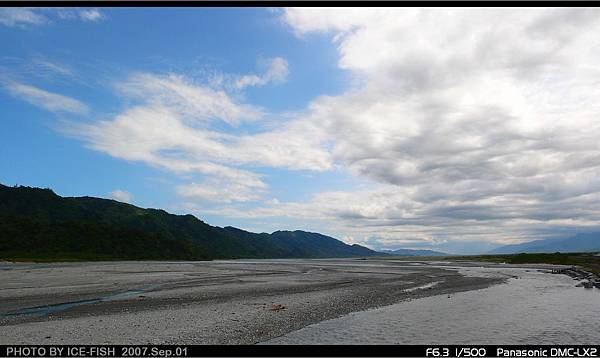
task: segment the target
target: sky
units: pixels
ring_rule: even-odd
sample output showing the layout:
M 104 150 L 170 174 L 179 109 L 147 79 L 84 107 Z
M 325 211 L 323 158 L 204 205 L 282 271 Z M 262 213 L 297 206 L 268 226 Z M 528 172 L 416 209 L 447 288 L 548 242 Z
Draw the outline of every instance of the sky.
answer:
M 181 214 L 190 213 L 213 225 L 238 227 L 262 233 L 283 229 L 314 231 L 376 249 L 425 248 L 454 253 L 481 253 L 501 245 L 597 230 L 600 216 L 600 22 L 600 10 L 581 8 L 480 9 L 408 8 L 394 9 L 336 8 L 0 8 L 0 180 L 1 184 L 49 187 L 62 196 L 96 196 Z

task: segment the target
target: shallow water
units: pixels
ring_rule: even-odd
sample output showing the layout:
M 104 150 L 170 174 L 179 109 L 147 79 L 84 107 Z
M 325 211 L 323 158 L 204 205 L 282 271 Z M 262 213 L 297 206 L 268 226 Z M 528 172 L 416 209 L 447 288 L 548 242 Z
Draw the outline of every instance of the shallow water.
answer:
M 554 275 L 529 269 L 468 268 L 459 270 L 465 274 L 479 276 L 498 276 L 511 277 L 507 283 L 480 290 L 424 298 L 366 311 L 352 313 L 342 317 L 318 323 L 265 342 L 269 344 L 488 344 L 597 344 L 600 339 L 600 289 L 587 289 L 574 287 L 577 282 L 565 275 Z
M 33 307 L 25 308 L 5 313 L 0 313 L 0 318 L 5 317 L 28 315 L 43 316 L 67 310 L 71 308 L 84 305 L 130 298 L 150 291 L 156 287 L 154 286 L 149 286 L 142 289 L 123 292 L 101 297 L 90 299 L 67 302 Z
M 432 288 L 438 285 L 442 281 L 436 281 L 434 282 L 433 282 L 419 286 L 417 286 L 410 288 L 404 290 L 404 292 L 413 292 L 419 290 L 425 289 Z

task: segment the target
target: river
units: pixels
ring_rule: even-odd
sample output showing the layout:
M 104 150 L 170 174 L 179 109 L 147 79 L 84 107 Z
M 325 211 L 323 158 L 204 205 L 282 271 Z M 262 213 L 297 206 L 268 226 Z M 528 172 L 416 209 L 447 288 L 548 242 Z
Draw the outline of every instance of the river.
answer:
M 337 318 L 311 325 L 265 342 L 269 344 L 482 344 L 597 344 L 600 340 L 600 290 L 574 287 L 577 282 L 564 275 L 557 275 L 532 269 L 514 268 L 474 268 L 455 268 L 466 275 L 483 276 L 503 275 L 511 277 L 506 283 L 479 290 L 446 295 L 433 296 L 360 312 L 356 312 Z

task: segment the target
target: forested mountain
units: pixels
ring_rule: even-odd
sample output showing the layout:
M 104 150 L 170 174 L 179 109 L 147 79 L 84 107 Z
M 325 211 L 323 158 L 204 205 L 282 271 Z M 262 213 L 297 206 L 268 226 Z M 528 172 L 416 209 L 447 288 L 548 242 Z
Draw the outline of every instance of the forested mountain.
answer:
M 0 184 L 0 259 L 67 260 L 163 259 L 194 260 L 237 258 L 312 258 L 370 256 L 379 254 L 369 249 L 358 245 L 348 245 L 329 236 L 301 231 L 277 231 L 271 234 L 263 233 L 258 234 L 231 227 L 222 228 L 209 225 L 191 215 L 172 215 L 163 210 L 141 208 L 112 200 L 90 197 L 60 197 L 51 190 L 27 187 L 9 187 Z

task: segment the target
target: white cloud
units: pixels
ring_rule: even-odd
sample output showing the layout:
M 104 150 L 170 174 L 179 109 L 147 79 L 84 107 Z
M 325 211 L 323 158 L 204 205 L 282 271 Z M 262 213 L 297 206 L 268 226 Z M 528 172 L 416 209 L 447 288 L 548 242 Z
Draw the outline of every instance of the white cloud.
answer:
M 187 80 L 182 76 L 172 74 L 165 76 L 160 76 L 144 73 L 140 73 L 130 77 L 127 81 L 116 84 L 117 89 L 124 95 L 133 99 L 140 99 L 144 104 L 159 107 L 167 108 L 191 124 L 198 124 L 218 120 L 233 125 L 239 124 L 241 121 L 254 120 L 263 115 L 257 107 L 235 103 L 225 92 L 194 84 Z
M 250 134 L 236 133 L 235 126 L 247 121 L 254 122 L 262 116 L 262 111 L 255 107 L 235 102 L 226 93 L 192 83 L 181 76 L 160 76 L 148 74 L 138 74 L 115 86 L 132 105 L 111 119 L 85 124 L 70 124 L 64 131 L 86 141 L 89 147 L 118 158 L 142 162 L 177 173 L 199 173 L 205 178 L 201 183 L 180 186 L 177 191 L 182 197 L 224 202 L 257 200 L 268 189 L 261 176 L 251 171 L 248 167 L 263 166 L 324 170 L 331 166 L 327 152 L 320 147 L 320 130 L 308 121 L 296 121 L 286 122 L 274 129 Z M 222 128 L 223 124 L 230 125 L 226 130 Z
M 118 189 L 109 193 L 109 197 L 117 201 L 125 203 L 129 203 L 131 202 L 133 197 L 132 194 L 128 192 L 123 190 Z
M 87 10 L 83 10 L 79 11 L 79 17 L 84 21 L 90 21 L 95 22 L 103 19 L 106 17 L 97 9 L 85 9 Z
M 32 61 L 32 67 L 34 67 L 36 71 L 40 72 L 44 72 L 57 74 L 63 76 L 70 77 L 74 76 L 73 71 L 69 68 L 63 65 L 41 59 L 37 59 Z
M 34 25 L 38 25 L 46 23 L 49 20 L 44 16 L 37 13 L 34 9 L 24 8 L 15 8 L 8 7 L 4 8 L 0 8 L 0 24 L 11 27 L 13 26 Z
M 363 193 L 351 192 L 321 193 L 304 203 L 287 203 L 241 212 L 224 207 L 223 214 L 260 216 L 281 215 L 326 220 L 349 236 L 378 236 L 384 240 L 498 240 L 505 241 L 531 239 L 563 230 L 584 230 L 598 227 L 600 208 L 596 201 L 600 193 L 600 150 L 597 144 L 600 133 L 599 115 L 600 41 L 596 35 L 600 30 L 600 11 L 594 9 L 316 9 L 286 9 L 283 17 L 300 37 L 314 32 L 331 35 L 340 55 L 339 67 L 350 72 L 361 85 L 340 96 L 319 98 L 312 103 L 306 121 L 320 129 L 321 143 L 331 143 L 330 161 L 352 171 L 357 177 L 377 183 L 376 188 Z
M 191 200 L 200 201 L 222 202 L 226 203 L 256 201 L 260 199 L 267 186 L 262 181 L 254 182 L 224 180 L 220 178 L 213 177 L 198 184 L 194 183 L 179 186 L 176 188 L 177 194 L 183 198 Z
M 237 79 L 234 84 L 235 88 L 241 89 L 252 86 L 261 86 L 272 83 L 276 84 L 285 82 L 289 74 L 289 66 L 286 60 L 280 57 L 274 57 L 276 58 L 269 59 L 265 61 L 266 69 L 265 73 L 261 75 L 246 75 Z
M 85 9 L 81 10 L 65 8 L 0 8 L 0 24 L 11 27 L 17 26 L 22 27 L 29 25 L 43 25 L 51 23 L 55 20 L 74 20 L 78 19 L 87 22 L 96 22 L 105 19 L 107 16 L 97 9 Z
M 296 34 L 330 36 L 339 53 L 339 67 L 353 76 L 352 87 L 342 95 L 317 97 L 305 112 L 260 131 L 264 111 L 232 99 L 227 93 L 193 83 L 181 76 L 137 75 L 117 86 L 129 104 L 122 112 L 103 121 L 71 128 L 71 132 L 83 138 L 91 148 L 128 160 L 140 161 L 172 171 L 201 174 L 202 180 L 180 186 L 176 192 L 185 199 L 230 203 L 220 208 L 211 207 L 214 214 L 252 218 L 283 216 L 298 220 L 326 223 L 330 230 L 362 243 L 376 238 L 383 243 L 433 243 L 457 241 L 514 241 L 541 237 L 567 231 L 597 228 L 600 217 L 600 135 L 599 68 L 600 48 L 600 12 L 596 9 L 311 9 L 286 9 L 282 16 Z M 328 171 L 336 166 L 352 173 L 365 185 L 365 190 L 320 192 L 301 202 L 266 201 L 258 208 L 240 206 L 245 202 L 265 199 L 268 189 L 264 177 L 256 173 L 257 166 Z M 237 78 L 238 88 L 285 80 L 288 66 L 272 62 L 265 74 Z M 256 126 L 251 134 L 236 128 L 247 122 Z
M 78 114 L 86 114 L 90 109 L 83 103 L 70 97 L 46 91 L 33 86 L 13 82 L 6 85 L 7 90 L 14 96 L 46 110 L 53 112 L 66 112 Z

